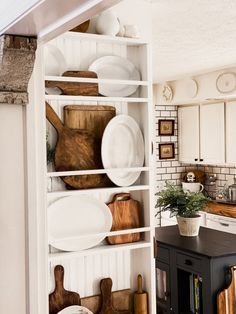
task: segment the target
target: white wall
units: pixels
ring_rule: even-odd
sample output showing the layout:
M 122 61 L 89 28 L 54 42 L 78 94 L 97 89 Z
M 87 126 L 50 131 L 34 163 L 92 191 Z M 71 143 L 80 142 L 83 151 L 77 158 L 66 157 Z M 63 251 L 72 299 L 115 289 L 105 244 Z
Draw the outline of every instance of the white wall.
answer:
M 0 145 L 1 149 L 0 156 L 0 172 L 1 176 L 0 185 L 0 250 L 1 254 L 0 261 L 0 289 L 1 293 L 0 302 L 0 313 L 13 313 L 26 314 L 26 278 L 25 239 L 25 210 L 24 187 L 24 151 L 23 128 L 23 106 L 15 105 L 0 104 L 0 124 L 1 128 L 0 137 Z

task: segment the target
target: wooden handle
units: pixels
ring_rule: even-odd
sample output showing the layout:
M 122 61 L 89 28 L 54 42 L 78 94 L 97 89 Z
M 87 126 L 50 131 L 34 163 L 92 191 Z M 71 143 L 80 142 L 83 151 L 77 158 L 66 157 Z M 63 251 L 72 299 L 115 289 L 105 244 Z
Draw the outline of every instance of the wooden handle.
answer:
M 46 116 L 48 120 L 54 127 L 57 131 L 59 133 L 61 133 L 64 127 L 63 123 L 62 122 L 56 113 L 48 103 L 46 101 Z
M 63 286 L 64 278 L 64 267 L 62 265 L 58 265 L 54 268 L 55 284 L 55 290 L 64 290 Z
M 103 307 L 107 307 L 112 308 L 112 279 L 110 278 L 104 278 L 106 279 L 102 279 L 100 283 L 100 291 L 101 289 Z
M 122 200 L 126 199 L 124 200 L 129 200 L 131 197 L 129 193 L 118 193 L 120 194 L 115 194 L 113 198 L 113 202 L 116 201 Z
M 139 274 L 137 279 L 138 281 L 138 289 L 137 293 L 140 294 L 142 294 L 143 293 L 142 288 L 142 276 L 143 275 Z

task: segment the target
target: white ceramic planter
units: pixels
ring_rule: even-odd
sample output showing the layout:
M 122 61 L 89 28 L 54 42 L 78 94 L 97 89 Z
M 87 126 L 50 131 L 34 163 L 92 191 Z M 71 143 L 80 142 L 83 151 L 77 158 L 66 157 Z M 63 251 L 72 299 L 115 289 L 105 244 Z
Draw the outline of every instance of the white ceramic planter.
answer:
M 201 216 L 199 215 L 200 216 L 190 218 L 178 216 L 176 217 L 177 219 L 180 235 L 189 237 L 198 236 L 199 232 L 200 224 L 201 220 Z

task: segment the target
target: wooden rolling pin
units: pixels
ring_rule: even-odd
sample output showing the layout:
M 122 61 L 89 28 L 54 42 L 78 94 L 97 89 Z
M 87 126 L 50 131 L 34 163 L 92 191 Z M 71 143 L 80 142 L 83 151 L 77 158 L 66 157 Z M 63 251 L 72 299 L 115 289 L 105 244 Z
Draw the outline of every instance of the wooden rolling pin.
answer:
M 142 278 L 141 274 L 139 274 L 137 279 L 138 281 L 138 290 L 134 295 L 134 314 L 148 314 L 148 294 L 142 290 Z

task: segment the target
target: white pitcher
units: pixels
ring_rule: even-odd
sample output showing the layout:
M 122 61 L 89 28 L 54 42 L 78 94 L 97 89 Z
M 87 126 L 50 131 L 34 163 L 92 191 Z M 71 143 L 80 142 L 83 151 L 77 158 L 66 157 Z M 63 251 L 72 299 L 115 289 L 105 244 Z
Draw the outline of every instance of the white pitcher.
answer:
M 107 11 L 102 12 L 99 16 L 96 23 L 96 29 L 97 33 L 105 35 L 116 36 L 119 32 L 120 28 L 120 24 L 118 19 L 114 11 L 110 10 L 105 10 Z

